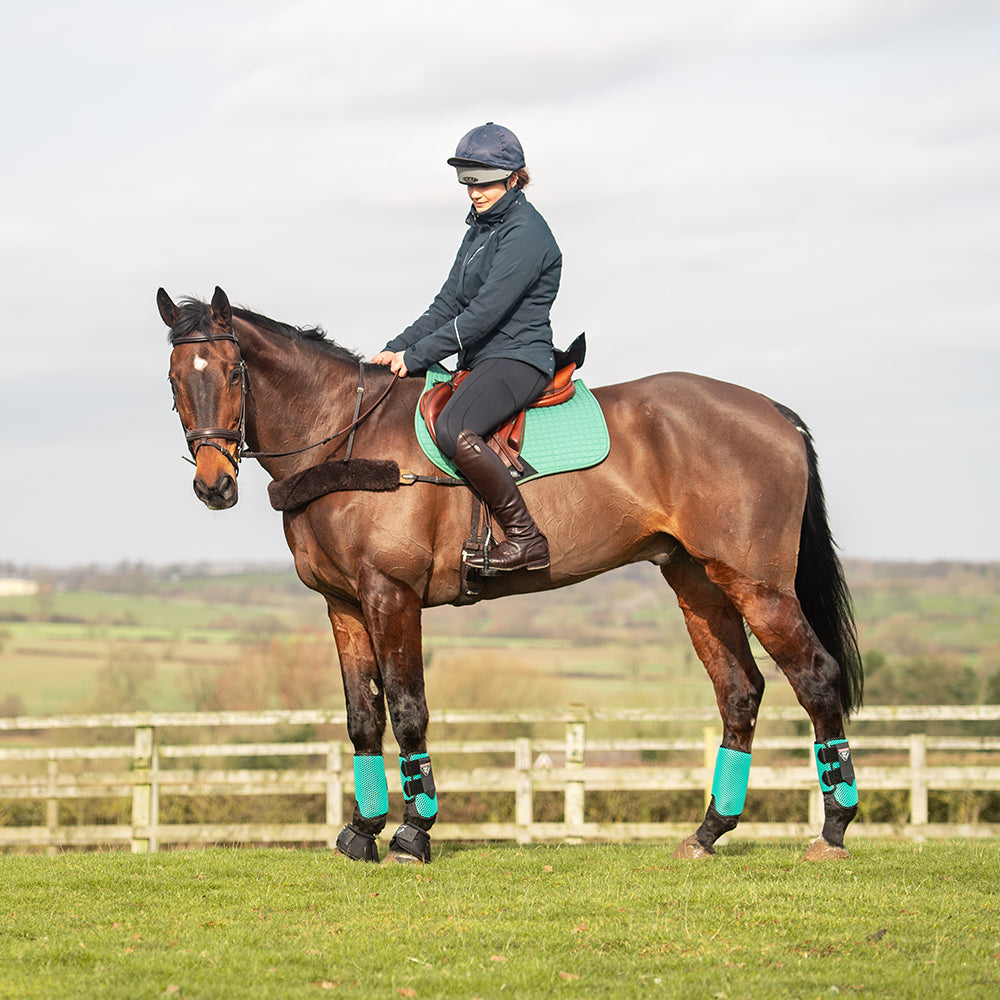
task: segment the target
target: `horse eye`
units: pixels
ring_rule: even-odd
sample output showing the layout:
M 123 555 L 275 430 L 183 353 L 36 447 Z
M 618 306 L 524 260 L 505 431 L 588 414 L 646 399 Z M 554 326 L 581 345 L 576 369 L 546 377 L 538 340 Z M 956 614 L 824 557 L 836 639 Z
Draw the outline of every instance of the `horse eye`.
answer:
M 239 386 L 241 381 L 241 372 L 239 368 L 236 368 L 231 371 L 229 381 L 231 386 Z

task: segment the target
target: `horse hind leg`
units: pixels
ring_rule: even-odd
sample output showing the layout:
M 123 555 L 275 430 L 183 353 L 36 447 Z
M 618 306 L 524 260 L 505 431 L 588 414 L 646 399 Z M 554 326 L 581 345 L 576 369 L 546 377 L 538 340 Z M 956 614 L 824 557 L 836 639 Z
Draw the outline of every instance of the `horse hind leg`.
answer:
M 662 574 L 674 590 L 693 644 L 712 681 L 723 724 L 723 737 L 717 755 L 710 803 L 699 829 L 679 845 L 673 856 L 684 859 L 704 858 L 714 854 L 716 840 L 737 826 L 744 806 L 748 783 L 752 745 L 758 712 L 764 689 L 764 681 L 750 650 L 742 618 L 729 598 L 709 580 L 702 566 L 687 557 L 661 567 Z
M 822 831 L 805 856 L 807 860 L 839 859 L 850 856 L 844 846 L 844 833 L 858 810 L 858 795 L 850 749 L 844 733 L 844 709 L 841 697 L 841 667 L 822 645 L 805 616 L 796 595 L 758 583 L 727 581 L 726 589 L 753 632 L 789 681 L 798 700 L 809 716 L 814 728 L 814 751 L 824 803 L 824 823 Z

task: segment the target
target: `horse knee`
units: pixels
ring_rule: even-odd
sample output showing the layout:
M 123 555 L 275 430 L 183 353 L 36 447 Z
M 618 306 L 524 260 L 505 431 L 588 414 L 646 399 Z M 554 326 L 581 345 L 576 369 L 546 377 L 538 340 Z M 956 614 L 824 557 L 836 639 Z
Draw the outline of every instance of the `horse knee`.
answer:
M 408 694 L 391 699 L 390 710 L 393 732 L 401 753 L 415 753 L 423 748 L 429 721 L 429 715 L 425 699 L 421 693 L 420 697 Z

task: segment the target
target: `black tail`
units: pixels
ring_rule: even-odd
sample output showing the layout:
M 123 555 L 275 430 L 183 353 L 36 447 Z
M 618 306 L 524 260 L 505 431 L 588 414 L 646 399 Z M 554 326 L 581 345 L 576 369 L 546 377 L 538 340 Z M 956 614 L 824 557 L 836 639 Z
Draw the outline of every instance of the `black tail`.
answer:
M 802 435 L 806 449 L 808 465 L 808 490 L 803 519 L 795 584 L 797 596 L 806 618 L 825 649 L 839 664 L 841 671 L 840 693 L 843 712 L 848 717 L 861 706 L 864 678 L 851 597 L 830 529 L 815 447 L 810 432 L 802 420 L 788 408 L 776 403 L 776 408 Z

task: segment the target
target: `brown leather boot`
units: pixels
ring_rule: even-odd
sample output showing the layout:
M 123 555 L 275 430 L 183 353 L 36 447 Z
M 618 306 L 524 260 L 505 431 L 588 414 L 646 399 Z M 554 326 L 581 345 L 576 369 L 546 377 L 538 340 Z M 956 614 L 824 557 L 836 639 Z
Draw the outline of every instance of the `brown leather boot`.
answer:
M 548 543 L 529 513 L 518 488 L 503 462 L 479 436 L 464 429 L 458 436 L 455 463 L 473 488 L 478 492 L 504 531 L 505 540 L 490 550 L 488 557 L 488 569 L 499 571 L 511 571 L 520 569 L 537 570 L 546 568 L 550 564 Z M 483 570 L 485 563 L 483 553 L 476 553 L 466 558 L 468 566 Z

